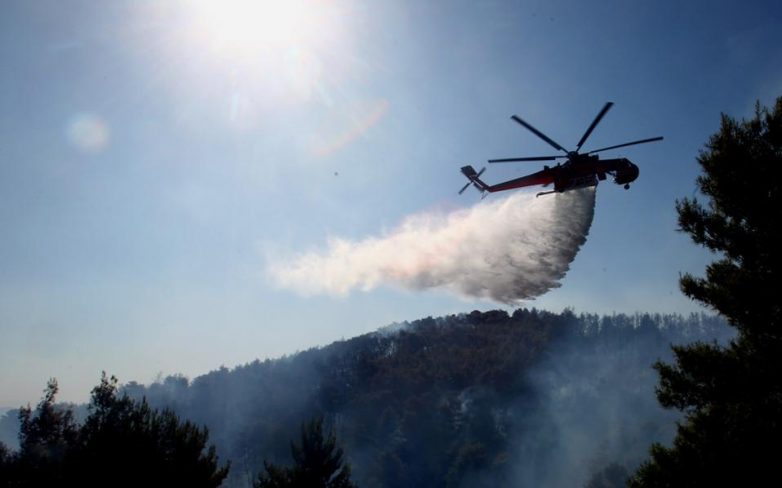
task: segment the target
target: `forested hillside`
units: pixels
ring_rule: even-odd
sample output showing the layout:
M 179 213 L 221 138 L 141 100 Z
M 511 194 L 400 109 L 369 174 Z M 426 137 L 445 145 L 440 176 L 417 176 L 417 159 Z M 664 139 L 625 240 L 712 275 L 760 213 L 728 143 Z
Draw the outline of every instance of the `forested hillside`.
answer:
M 670 357 L 669 344 L 726 338 L 729 331 L 719 319 L 706 316 L 617 315 L 603 317 L 520 309 L 509 315 L 502 311 L 476 312 L 399 324 L 372 333 L 275 360 L 258 361 L 232 369 L 222 368 L 191 380 L 176 375 L 146 387 L 131 381 L 124 390 L 133 397 L 145 396 L 152 406 L 171 407 L 186 419 L 208 426 L 221 458 L 232 460 L 228 484 L 247 487 L 262 468 L 263 460 L 287 463 L 290 443 L 302 422 L 321 414 L 335 427 L 359 486 L 544 486 L 582 486 L 604 469 L 628 473 L 643 459 L 651 442 L 671 439 L 677 413 L 661 410 L 654 397 L 655 373 L 650 367 L 655 360 Z
M 670 344 L 700 340 L 725 342 L 730 332 L 720 319 L 708 316 L 634 315 L 594 316 L 521 309 L 510 315 L 503 311 L 477 312 L 397 324 L 372 333 L 275 360 L 258 361 L 231 369 L 224 367 L 192 380 L 174 375 L 147 387 L 131 381 L 122 389 L 137 400 L 145 397 L 152 407 L 170 407 L 185 419 L 207 426 L 221 458 L 232 460 L 227 486 L 250 486 L 266 460 L 283 464 L 289 461 L 290 442 L 304 422 L 322 414 L 335 429 L 359 486 L 582 486 L 611 478 L 621 480 L 639 464 L 653 441 L 670 441 L 678 413 L 661 409 L 653 396 L 656 376 L 651 363 L 670 357 Z M 12 411 L 0 425 L 7 434 L 15 420 Z

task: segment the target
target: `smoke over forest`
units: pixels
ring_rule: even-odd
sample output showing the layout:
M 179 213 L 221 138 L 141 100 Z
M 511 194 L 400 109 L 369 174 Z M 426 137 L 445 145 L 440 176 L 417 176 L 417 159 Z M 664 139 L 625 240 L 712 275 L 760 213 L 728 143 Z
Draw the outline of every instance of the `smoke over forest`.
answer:
M 331 240 L 327 250 L 273 260 L 268 272 L 279 285 L 309 294 L 320 293 L 345 294 L 354 289 L 368 290 L 382 284 L 392 285 L 414 290 L 442 288 L 463 296 L 486 298 L 509 304 L 536 297 L 558 286 L 587 236 L 593 218 L 595 199 L 595 189 L 590 188 L 535 199 L 531 193 L 515 193 L 502 200 L 478 203 L 471 208 L 447 214 L 424 213 L 410 217 L 396 230 L 386 235 L 353 242 L 336 238 Z
M 728 341 L 729 330 L 721 319 L 702 315 L 684 317 L 673 315 L 598 316 L 519 309 L 509 316 L 505 311 L 475 312 L 398 324 L 371 333 L 276 360 L 258 361 L 231 369 L 224 367 L 191 380 L 176 375 L 147 386 L 129 381 L 122 390 L 133 398 L 146 398 L 152 406 L 173 408 L 181 417 L 207 427 L 221 459 L 232 461 L 226 487 L 247 487 L 263 468 L 263 459 L 280 464 L 290 463 L 290 441 L 297 437 L 301 423 L 321 415 L 334 427 L 353 469 L 354 479 L 360 487 L 405 487 L 414 486 L 475 488 L 484 486 L 555 487 L 583 486 L 608 467 L 621 478 L 636 469 L 652 442 L 670 442 L 679 413 L 662 409 L 653 394 L 658 375 L 650 367 L 655 360 L 670 358 L 670 344 L 704 340 Z M 11 434 L 16 417 L 14 411 L 0 421 L 1 440 L 12 446 Z

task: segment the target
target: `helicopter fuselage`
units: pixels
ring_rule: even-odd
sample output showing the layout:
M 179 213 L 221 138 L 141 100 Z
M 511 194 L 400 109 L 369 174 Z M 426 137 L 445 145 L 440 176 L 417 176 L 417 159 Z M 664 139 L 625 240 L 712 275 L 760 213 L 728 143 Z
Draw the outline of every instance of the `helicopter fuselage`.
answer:
M 547 167 L 542 172 L 551 171 L 554 187 L 554 191 L 559 192 L 590 186 L 596 186 L 598 182 L 606 179 L 608 174 L 612 176 L 615 184 L 627 186 L 638 178 L 640 172 L 638 166 L 625 158 L 620 158 L 601 160 L 596 155 L 579 155 L 564 163 L 551 168 Z
M 482 191 L 495 192 L 535 185 L 547 186 L 553 184 L 553 192 L 559 193 L 583 187 L 596 186 L 598 182 L 606 179 L 608 175 L 612 176 L 615 183 L 626 187 L 639 176 L 639 168 L 626 158 L 620 158 L 600 160 L 598 156 L 588 155 L 579 155 L 564 163 L 553 166 L 544 166 L 544 169 L 535 173 L 494 185 L 481 185 Z M 465 173 L 470 178 L 471 176 Z

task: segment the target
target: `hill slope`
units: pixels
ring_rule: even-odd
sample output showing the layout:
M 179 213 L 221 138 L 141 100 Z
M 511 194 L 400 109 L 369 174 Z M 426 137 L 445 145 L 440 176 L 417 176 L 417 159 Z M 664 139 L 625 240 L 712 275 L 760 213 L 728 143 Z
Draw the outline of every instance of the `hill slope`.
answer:
M 230 370 L 224 367 L 192 380 L 174 375 L 147 387 L 131 381 L 123 390 L 135 398 L 146 397 L 153 407 L 171 407 L 181 416 L 208 427 L 221 459 L 232 460 L 228 486 L 250 486 L 266 460 L 287 464 L 291 439 L 297 436 L 301 423 L 321 414 L 334 427 L 353 468 L 354 480 L 363 487 L 585 486 L 596 474 L 619 481 L 643 459 L 652 441 L 670 441 L 677 414 L 660 408 L 653 394 L 657 379 L 651 363 L 670 357 L 669 344 L 701 340 L 726 340 L 730 330 L 717 318 L 700 315 L 687 317 L 651 315 L 577 316 L 567 311 L 560 314 L 522 309 L 510 315 L 502 311 L 477 312 L 397 324 L 366 335 L 274 360 L 256 361 Z M 10 414 L 0 421 L 0 430 L 8 434 L 14 419 Z
M 290 439 L 295 436 L 302 421 L 323 413 L 336 428 L 361 486 L 490 486 L 498 483 L 522 486 L 582 486 L 592 474 L 614 461 L 630 469 L 642 458 L 652 441 L 665 441 L 672 437 L 675 414 L 661 409 L 654 398 L 655 375 L 650 366 L 655 360 L 669 357 L 669 343 L 715 339 L 728 333 L 720 320 L 704 316 L 598 316 L 518 310 L 511 315 L 498 311 L 417 320 L 276 360 L 258 361 L 232 369 L 223 368 L 191 380 L 175 376 L 148 387 L 130 383 L 125 390 L 133 396 L 145 396 L 156 406 L 170 406 L 189 419 L 207 425 L 222 457 L 232 459 L 231 483 L 242 486 L 257 475 L 263 459 L 287 463 Z

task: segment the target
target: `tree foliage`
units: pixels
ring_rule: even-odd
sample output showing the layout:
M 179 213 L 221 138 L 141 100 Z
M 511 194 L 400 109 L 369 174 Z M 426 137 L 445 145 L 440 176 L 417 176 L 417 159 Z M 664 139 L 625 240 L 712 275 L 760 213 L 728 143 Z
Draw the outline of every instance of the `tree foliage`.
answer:
M 200 428 L 188 421 L 182 421 L 170 410 L 157 411 L 149 407 L 146 401 L 135 402 L 127 396 L 117 395 L 117 380 L 113 377 L 109 380 L 104 374 L 99 385 L 93 389 L 89 415 L 81 430 L 80 441 L 77 451 L 77 463 L 90 468 L 92 481 L 97 482 L 116 473 L 125 473 L 123 482 L 135 486 L 166 486 L 217 487 L 227 475 L 228 467 L 219 468 L 214 446 L 207 448 L 208 432 L 206 428 Z
M 68 409 L 59 408 L 54 402 L 58 391 L 58 385 L 55 379 L 50 379 L 41 400 L 34 411 L 29 405 L 19 410 L 20 431 L 19 436 L 20 445 L 19 452 L 13 455 L 6 451 L 0 472 L 0 486 L 15 480 L 14 486 L 41 486 L 49 484 L 58 484 L 64 481 L 66 466 L 70 459 L 71 448 L 78 440 L 78 430 L 73 417 L 73 413 Z
M 255 488 L 288 488 L 299 487 L 322 488 L 356 488 L 350 479 L 350 466 L 344 461 L 342 448 L 337 445 L 336 436 L 333 430 L 324 435 L 323 428 L 323 417 L 319 417 L 301 427 L 300 444 L 291 443 L 291 454 L 295 464 L 289 468 L 282 468 L 264 461 L 265 472 L 261 474 L 255 484 Z
M 687 417 L 679 427 L 672 447 L 653 445 L 650 459 L 635 475 L 631 486 L 747 486 L 766 478 L 768 486 L 782 484 L 782 478 L 775 464 L 782 453 L 779 443 L 782 427 L 782 304 L 779 296 L 782 207 L 779 176 L 782 165 L 782 96 L 770 111 L 757 105 L 753 119 L 738 121 L 723 114 L 720 129 L 710 140 L 697 159 L 704 171 L 697 181 L 700 192 L 707 197 L 706 205 L 694 198 L 677 201 L 680 229 L 689 234 L 694 242 L 716 253 L 719 258 L 707 266 L 705 277 L 683 275 L 680 285 L 686 295 L 718 311 L 739 333 L 727 348 L 703 343 L 674 347 L 675 364 L 656 364 L 660 377 L 658 397 L 663 406 L 683 410 Z
M 227 475 L 228 467 L 218 467 L 214 446 L 207 448 L 208 432 L 188 422 L 182 422 L 173 412 L 165 410 L 161 412 L 150 408 L 144 400 L 138 402 L 117 394 L 117 380 L 104 374 L 98 386 L 93 389 L 89 415 L 82 426 L 75 424 L 71 409 L 63 409 L 56 405 L 57 384 L 54 379 L 49 382 L 43 398 L 34 411 L 28 407 L 20 409 L 20 450 L 0 460 L 0 486 L 172 486 L 217 487 Z

